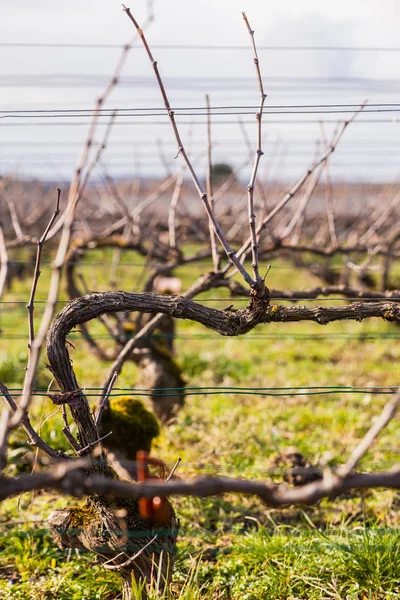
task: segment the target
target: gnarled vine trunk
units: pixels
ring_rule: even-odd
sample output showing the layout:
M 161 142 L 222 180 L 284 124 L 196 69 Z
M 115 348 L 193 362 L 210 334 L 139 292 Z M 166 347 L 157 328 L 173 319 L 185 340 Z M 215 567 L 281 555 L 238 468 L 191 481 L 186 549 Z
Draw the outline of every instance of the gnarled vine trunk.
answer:
M 70 548 L 84 549 L 95 553 L 105 568 L 119 572 L 123 581 L 123 600 L 132 600 L 132 576 L 139 583 L 151 584 L 155 580 L 159 581 L 161 590 L 169 584 L 173 569 L 176 552 L 177 523 L 172 506 L 168 502 L 168 521 L 161 525 L 140 516 L 137 501 L 116 498 L 111 501 L 103 497 L 90 496 L 85 506 L 56 510 L 50 516 L 48 521 L 57 544 L 61 549 Z
M 165 314 L 157 330 L 139 346 L 145 351 L 139 355 L 137 361 L 140 368 L 139 378 L 137 384 L 138 388 L 148 388 L 152 390 L 150 396 L 152 408 L 159 419 L 164 422 L 174 416 L 179 408 L 183 405 L 185 396 L 184 391 L 185 381 L 180 367 L 174 355 L 175 324 L 173 319 Z
M 57 510 L 50 515 L 49 522 L 57 544 L 62 548 L 82 548 L 96 553 L 100 561 L 106 568 L 118 571 L 122 577 L 124 600 L 131 599 L 132 576 L 139 582 L 150 583 L 157 580 L 163 588 L 169 583 L 176 555 L 177 522 L 172 505 L 168 501 L 166 515 L 161 521 L 142 517 L 138 501 L 129 501 L 125 499 L 90 495 L 86 505 Z M 99 433 L 87 399 L 80 389 L 70 360 L 66 343 L 66 336 L 79 322 L 83 323 L 93 318 L 91 302 L 81 304 L 81 298 L 71 304 L 56 317 L 49 331 L 47 342 L 49 366 L 61 389 L 61 394 L 51 395 L 54 403 L 67 405 L 78 428 L 78 451 L 81 455 L 89 457 L 88 473 L 98 473 L 114 479 L 116 475 L 107 462 L 107 458 L 103 450 L 92 454 L 92 450 L 99 447 Z M 112 312 L 112 307 L 106 300 L 111 300 L 111 296 L 103 294 L 100 312 Z M 69 311 L 70 306 L 80 307 L 78 311 Z

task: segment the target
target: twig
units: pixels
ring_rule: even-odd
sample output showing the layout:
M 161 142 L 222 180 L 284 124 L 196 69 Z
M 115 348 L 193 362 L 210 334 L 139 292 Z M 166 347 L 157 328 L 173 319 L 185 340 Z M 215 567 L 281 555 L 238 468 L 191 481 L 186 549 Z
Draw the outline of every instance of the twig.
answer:
M 335 247 L 331 246 L 324 247 L 316 244 L 285 242 L 283 243 L 278 240 L 269 246 L 263 248 L 260 254 L 264 257 L 269 256 L 275 252 L 280 252 L 284 249 L 293 253 L 301 253 L 308 252 L 317 256 L 324 257 L 332 257 L 335 255 L 348 255 L 352 253 L 364 255 L 370 251 L 370 246 L 361 244 L 349 245 L 344 244 Z M 380 248 L 375 248 L 373 253 L 377 256 L 387 256 L 393 258 L 400 258 L 400 252 L 398 251 L 387 249 L 381 246 Z
M 181 459 L 179 456 L 171 471 L 168 476 L 165 480 L 166 482 L 170 480 L 173 476 L 181 461 Z
M 102 169 L 104 177 L 105 186 L 110 194 L 113 198 L 116 204 L 120 209 L 123 215 L 130 221 L 130 212 L 124 201 L 121 197 L 117 188 L 112 178 L 107 171 L 105 164 L 101 164 Z
M 314 176 L 310 178 L 309 184 L 303 196 L 296 212 L 293 216 L 290 222 L 284 230 L 279 236 L 282 239 L 288 238 L 291 234 L 297 225 L 301 222 L 303 218 L 308 204 L 314 192 L 320 178 L 323 167 L 323 165 L 319 165 L 321 166 L 315 171 Z M 298 241 L 298 235 L 296 235 L 295 241 Z
M 332 192 L 332 184 L 330 176 L 328 157 L 324 163 L 325 175 L 325 183 L 326 205 L 328 221 L 328 225 L 330 234 L 331 242 L 335 246 L 338 242 L 336 231 L 334 213 L 333 207 Z M 327 142 L 325 127 L 323 122 L 321 122 L 321 126 L 322 140 L 325 145 Z
M 111 435 L 112 435 L 112 431 L 110 432 L 109 432 L 103 436 L 85 446 L 85 447 L 78 450 L 78 455 L 81 456 L 89 450 L 94 446 L 101 442 L 103 440 Z
M 212 154 L 211 122 L 211 118 L 210 99 L 208 94 L 206 95 L 207 115 L 207 157 L 208 159 L 207 166 L 206 187 L 211 209 L 214 213 L 213 177 Z M 211 252 L 213 261 L 214 272 L 218 272 L 220 267 L 220 258 L 218 253 L 216 236 L 211 218 L 209 221 L 209 228 Z
M 171 186 L 176 181 L 177 175 L 173 174 L 164 180 L 157 188 L 154 192 L 153 192 L 146 198 L 140 202 L 132 209 L 130 214 L 132 219 L 135 220 L 139 217 L 143 210 L 159 199 L 161 195 L 165 193 Z
M 103 392 L 98 400 L 98 404 L 101 405 L 105 395 L 115 374 L 119 375 L 123 366 L 123 365 L 130 355 L 133 350 L 141 339 L 151 334 L 156 328 L 165 315 L 161 314 L 156 314 L 134 337 L 127 342 L 113 363 L 109 371 L 107 378 L 103 381 L 102 386 Z
M 57 196 L 56 207 L 52 216 L 43 234 L 37 243 L 37 247 L 36 260 L 30 296 L 29 301 L 26 307 L 28 312 L 28 317 L 29 339 L 28 347 L 31 348 L 35 337 L 33 313 L 34 313 L 34 302 L 38 280 L 41 274 L 40 267 L 42 252 L 45 241 L 50 230 L 60 212 L 60 208 L 59 207 L 60 203 L 61 189 L 57 188 Z
M 161 183 L 153 192 L 129 211 L 129 214 L 125 214 L 122 218 L 108 227 L 99 234 L 98 239 L 105 239 L 123 227 L 130 221 L 132 224 L 132 230 L 134 225 L 134 219 L 140 216 L 140 213 L 147 207 L 159 199 L 162 194 L 165 193 L 175 180 L 176 175 L 172 175 Z
M 109 278 L 108 279 L 110 288 L 112 289 L 117 287 L 117 275 L 120 264 L 122 252 L 121 253 L 121 248 L 117 247 L 113 249 L 112 257 L 109 274 Z M 126 233 L 127 226 L 123 232 Z M 123 236 L 124 238 L 124 233 Z
M 62 409 L 62 414 L 64 425 L 62 432 L 70 445 L 77 454 L 81 447 L 81 446 L 73 436 L 69 426 L 67 412 L 66 408 L 67 404 L 72 405 L 70 404 L 76 403 L 80 390 L 73 390 L 75 391 L 64 393 L 48 394 L 49 397 L 57 407 L 61 405 Z
M 236 256 L 233 250 L 227 241 L 215 216 L 211 209 L 207 193 L 204 190 L 183 145 L 175 119 L 174 112 L 171 108 L 159 71 L 157 63 L 154 59 L 149 46 L 143 32 L 138 23 L 131 13 L 129 8 L 122 4 L 124 10 L 136 29 L 141 38 L 144 47 L 154 70 L 155 74 L 160 90 L 174 133 L 177 143 L 179 152 L 182 157 L 191 176 L 196 189 L 208 216 L 212 222 L 215 232 L 223 247 L 229 259 L 234 265 L 247 283 L 253 288 L 256 283 L 247 272 Z
M 8 267 L 8 255 L 5 240 L 3 228 L 3 224 L 0 223 L 0 281 L 0 299 L 2 296 L 4 291 L 5 285 L 7 279 Z
M 380 433 L 395 416 L 400 404 L 400 389 L 399 389 L 394 399 L 390 400 L 386 405 L 380 415 L 370 428 L 363 438 L 354 450 L 345 464 L 337 469 L 337 473 L 340 477 L 345 478 L 349 476 L 354 470 L 361 459 L 363 457 Z
M 375 247 L 368 250 L 368 255 L 362 263 L 358 265 L 346 258 L 345 259 L 345 265 L 350 269 L 359 273 L 365 272 L 373 261 L 375 257 L 381 249 L 381 245 L 379 242 Z
M 9 429 L 9 424 L 11 412 L 7 406 L 3 408 L 0 417 L 0 474 L 5 467 L 7 463 L 7 452 Z
M 238 116 L 238 121 L 241 132 L 248 151 L 249 159 L 245 165 L 253 163 L 253 147 L 245 124 L 240 116 Z M 267 213 L 267 194 L 261 181 L 257 179 L 255 191 L 258 191 L 260 197 L 259 200 L 259 206 L 261 206 L 263 211 Z
M 101 96 L 97 100 L 89 127 L 88 135 L 80 157 L 70 189 L 67 206 L 71 206 L 71 213 L 66 213 L 65 220 L 73 215 L 76 203 L 79 199 L 79 191 L 81 184 L 81 174 L 87 162 L 89 152 L 92 146 L 100 112 L 106 101 L 117 84 L 121 73 L 129 52 L 138 38 L 134 37 L 128 44 L 124 46 L 120 57 L 113 74 Z M 49 238 L 53 237 L 59 230 L 63 223 L 59 221 L 58 225 L 49 232 Z M 146 24 L 152 22 L 152 16 L 148 17 Z
M 116 570 L 120 571 L 120 570 L 129 566 L 152 544 L 159 537 L 157 533 L 150 541 L 143 546 L 140 550 L 127 560 L 125 562 L 112 565 L 110 562 L 115 560 L 124 554 L 126 557 L 126 553 L 122 552 L 112 559 L 105 562 L 101 566 L 109 570 Z
M 397 208 L 400 202 L 400 190 L 398 190 L 394 197 L 387 207 L 383 211 L 381 205 L 376 220 L 374 218 L 372 224 L 368 229 L 359 239 L 359 243 L 364 243 L 382 227 L 388 219 L 391 214 L 395 208 Z
M 114 370 L 114 372 L 111 379 L 105 394 L 98 409 L 97 413 L 95 417 L 95 421 L 96 427 L 98 427 L 102 417 L 104 411 L 107 407 L 110 395 L 113 387 L 116 381 L 118 376 L 118 372 Z
M 176 248 L 176 210 L 177 206 L 180 196 L 182 188 L 184 173 L 182 168 L 177 177 L 169 208 L 168 219 L 169 241 L 171 248 Z
M 305 192 L 299 206 L 298 211 L 301 213 L 295 226 L 294 234 L 292 238 L 292 243 L 297 243 L 300 239 L 305 219 L 305 215 L 308 203 L 312 196 L 318 183 L 320 175 L 322 171 L 322 167 L 321 165 L 311 177 Z M 320 140 L 317 138 L 315 146 L 315 156 L 314 160 L 318 159 L 320 152 Z M 284 234 L 275 233 L 280 231 L 276 227 L 274 232 L 275 239 L 281 239 L 285 237 Z
M 10 419 L 8 424 L 9 430 L 19 425 L 22 426 L 29 437 L 29 442 L 32 446 L 36 446 L 43 451 L 50 457 L 57 460 L 69 458 L 68 456 L 61 452 L 55 450 L 45 443 L 36 432 L 31 425 L 28 415 L 26 413 L 18 422 Z M 3 397 L 10 410 L 14 415 L 17 411 L 18 407 L 5 385 L 0 380 L 0 393 Z
M 110 465 L 121 479 L 124 479 L 128 481 L 134 481 L 129 471 L 125 468 L 121 462 L 114 453 L 108 451 L 107 456 L 107 460 Z
M 74 451 L 78 454 L 81 449 L 81 447 L 72 434 L 68 424 L 66 420 L 65 405 L 63 405 L 63 414 L 64 420 L 67 424 L 63 427 L 62 432 L 73 449 Z
M 91 146 L 96 124 L 96 118 L 101 106 L 100 101 L 94 115 L 85 147 L 81 157 L 80 165 L 76 171 L 75 176 L 70 188 L 68 202 L 65 211 L 65 218 L 55 260 L 52 266 L 52 273 L 46 306 L 40 325 L 37 337 L 31 341 L 28 362 L 20 404 L 20 410 L 14 415 L 14 419 L 18 419 L 26 411 L 31 399 L 31 394 L 42 347 L 51 321 L 54 315 L 57 302 L 62 271 L 69 246 L 76 207 L 88 180 L 91 170 L 99 158 L 106 145 L 105 140 L 99 149 L 94 160 L 89 166 L 84 177 L 81 182 L 81 170 L 86 162 L 88 153 Z M 113 112 L 105 134 L 105 139 L 107 141 L 115 116 Z M 47 233 L 47 239 L 51 236 L 52 227 Z
M 364 108 L 366 104 L 363 104 L 354 114 L 351 119 L 345 121 L 331 145 L 321 157 L 318 161 L 314 162 L 311 166 L 299 179 L 281 201 L 263 220 L 258 226 L 255 233 L 259 234 L 276 215 L 294 196 L 311 175 L 334 151 L 345 131 L 349 125 Z M 248 251 L 252 243 L 252 238 L 250 236 L 235 255 L 239 258 Z M 228 264 L 222 271 L 224 273 L 231 269 L 231 265 Z
M 113 111 L 108 122 L 101 144 L 98 147 L 96 152 L 94 156 L 88 165 L 80 183 L 76 200 L 77 203 L 83 195 L 85 189 L 89 180 L 90 176 L 94 169 L 100 161 L 102 155 L 106 149 L 108 144 L 109 140 L 115 121 L 117 115 L 117 111 Z
M 334 285 L 332 286 L 319 286 L 306 290 L 297 291 L 287 290 L 280 290 L 270 289 L 270 295 L 271 299 L 290 299 L 294 300 L 317 299 L 319 296 L 326 297 L 334 295 L 340 295 L 346 298 L 357 299 L 375 300 L 394 299 L 400 299 L 400 291 L 395 290 L 384 292 L 378 291 L 362 290 L 344 285 Z M 238 282 L 234 281 L 232 282 L 228 281 L 227 288 L 232 284 L 232 291 L 236 288 L 239 292 Z M 248 290 L 242 286 L 242 291 L 240 295 L 244 295 L 243 292 Z
M 94 136 L 100 111 L 102 106 L 116 84 L 131 45 L 126 45 L 124 49 L 113 75 L 102 96 L 98 98 L 89 129 L 88 135 L 70 187 L 68 199 L 64 217 L 48 233 L 48 239 L 56 234 L 62 225 L 62 232 L 55 260 L 53 264 L 53 269 L 46 306 L 37 337 L 30 346 L 29 364 L 25 378 L 19 411 L 14 415 L 13 419 L 19 421 L 26 412 L 31 399 L 32 390 L 42 346 L 55 311 L 61 277 L 61 273 L 69 245 L 76 207 L 88 179 L 91 168 L 90 166 L 85 176 L 81 181 L 81 173 L 86 164 Z M 109 135 L 111 123 L 114 118 L 113 114 L 105 136 Z M 103 149 L 102 146 L 97 153 L 97 158 Z
M 23 238 L 25 236 L 24 235 L 20 226 L 18 217 L 13 199 L 7 194 L 5 194 L 6 201 L 8 206 L 12 224 L 13 227 L 17 237 L 17 239 Z
M 258 259 L 258 243 L 256 229 L 254 207 L 254 189 L 260 160 L 263 153 L 261 146 L 262 144 L 262 116 L 266 95 L 264 92 L 262 79 L 259 65 L 259 61 L 254 36 L 254 32 L 251 28 L 246 13 L 242 13 L 248 31 L 251 38 L 254 54 L 254 58 L 259 86 L 260 94 L 260 104 L 258 112 L 256 114 L 256 119 L 258 124 L 257 147 L 253 167 L 248 186 L 248 213 L 252 252 L 252 266 L 255 280 L 257 285 L 263 285 L 263 281 L 259 274 Z

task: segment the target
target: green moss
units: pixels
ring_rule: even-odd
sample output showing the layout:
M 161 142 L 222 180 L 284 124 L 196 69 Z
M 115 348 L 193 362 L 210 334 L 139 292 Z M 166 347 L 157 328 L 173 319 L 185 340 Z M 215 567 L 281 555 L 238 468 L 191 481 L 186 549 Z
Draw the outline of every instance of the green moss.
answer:
M 76 506 L 71 508 L 68 520 L 68 528 L 71 528 L 75 530 L 81 530 L 86 528 L 94 522 L 99 520 L 98 514 L 95 508 L 91 504 L 87 503 L 83 506 Z
M 104 435 L 111 431 L 113 433 L 104 440 L 104 445 L 111 450 L 117 450 L 123 452 L 126 457 L 132 460 L 136 460 L 136 454 L 138 450 L 150 451 L 152 440 L 159 435 L 160 429 L 159 424 L 154 414 L 147 410 L 140 400 L 126 396 L 111 399 L 109 408 L 104 413 L 101 423 L 101 435 Z

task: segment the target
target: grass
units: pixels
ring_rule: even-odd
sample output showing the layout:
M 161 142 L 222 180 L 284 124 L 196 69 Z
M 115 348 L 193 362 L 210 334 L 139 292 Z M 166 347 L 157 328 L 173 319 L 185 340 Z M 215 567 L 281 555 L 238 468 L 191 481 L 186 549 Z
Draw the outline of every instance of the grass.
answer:
M 310 386 L 390 386 L 398 384 L 400 349 L 396 339 L 361 339 L 368 334 L 391 334 L 400 331 L 392 324 L 373 320 L 361 323 L 337 323 L 322 327 L 312 323 L 267 325 L 241 338 L 222 338 L 191 322 L 178 322 L 177 355 L 190 386 L 308 387 L 304 395 L 271 397 L 248 394 L 189 395 L 175 422 L 163 430 L 154 447 L 154 453 L 173 465 L 178 455 L 183 459 L 178 473 L 181 477 L 204 473 L 280 480 L 282 476 L 274 466 L 274 457 L 286 447 L 295 446 L 313 463 L 335 466 L 349 453 L 387 401 L 388 396 L 350 393 L 313 395 Z M 321 598 L 374 600 L 399 597 L 400 554 L 398 496 L 393 491 L 370 491 L 355 496 L 347 495 L 304 509 L 271 510 L 252 498 L 230 496 L 202 499 L 173 499 L 181 524 L 178 556 L 170 598 L 193 599 L 308 599 Z M 56 548 L 46 528 L 45 518 L 54 509 L 72 501 L 52 494 L 28 494 L 4 502 L 0 508 L 0 595 L 12 599 L 119 599 L 118 577 L 99 568 L 91 554 L 70 555 Z M 0 377 L 11 387 L 20 387 L 23 378 L 26 353 L 26 310 L 24 304 L 1 307 L 0 324 L 4 336 L 0 350 Z M 62 417 L 47 398 L 37 398 L 32 408 L 33 420 L 45 439 L 60 448 L 68 449 L 61 432 Z M 363 460 L 361 469 L 387 469 L 398 459 L 397 422 L 392 422 Z M 76 332 L 72 357 L 79 382 L 89 387 L 99 386 L 108 367 L 90 354 Z M 286 263 L 278 263 L 268 276 L 271 288 L 310 287 L 317 281 L 303 271 L 291 271 Z M 20 432 L 14 433 L 8 470 L 11 475 L 31 468 L 33 457 Z M 108 253 L 96 251 L 94 260 L 99 266 L 86 266 L 92 289 L 106 289 Z M 120 267 L 120 287 L 131 290 L 140 268 Z M 134 386 L 137 376 L 136 367 L 128 364 L 118 381 L 118 387 Z M 7 300 L 27 300 L 28 282 L 17 282 Z M 179 269 L 186 287 L 204 268 Z M 37 299 L 44 299 L 50 270 L 44 266 Z M 39 387 L 46 387 L 51 380 L 43 359 L 39 373 Z M 327 340 L 298 339 L 299 334 L 326 334 Z M 7 334 L 21 333 L 21 337 L 4 344 Z M 275 334 L 274 339 L 260 338 L 259 333 Z M 155 589 L 149 600 L 162 597 Z M 140 263 L 128 254 L 125 262 Z M 215 290 L 201 297 L 216 298 Z M 92 331 L 103 332 L 96 322 Z M 37 304 L 37 319 L 43 307 Z M 343 332 L 355 338 L 343 339 Z M 218 290 L 218 295 L 226 297 L 225 291 Z M 214 303 L 220 309 L 225 303 Z

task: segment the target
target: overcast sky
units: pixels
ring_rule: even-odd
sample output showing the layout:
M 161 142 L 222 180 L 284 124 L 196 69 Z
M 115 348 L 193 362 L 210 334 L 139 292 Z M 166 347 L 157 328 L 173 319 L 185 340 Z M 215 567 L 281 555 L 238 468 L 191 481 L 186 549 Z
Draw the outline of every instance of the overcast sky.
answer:
M 203 106 L 208 91 L 213 105 L 253 106 L 258 102 L 258 92 L 248 35 L 240 12 L 246 10 L 259 46 L 346 46 L 399 47 L 400 2 L 396 0 L 303 0 L 262 1 L 258 0 L 156 0 L 154 4 L 155 19 L 146 33 L 160 67 L 173 106 Z M 260 63 L 268 96 L 266 107 L 279 105 L 356 104 L 368 98 L 370 103 L 396 103 L 400 99 L 399 52 L 365 52 L 260 50 Z M 112 72 L 121 51 L 111 48 L 90 48 L 12 47 L 0 46 L 0 109 L 90 108 Z M 117 0 L 92 0 L 0 0 L 0 42 L 31 43 L 125 44 L 135 31 Z M 24 120 L 9 117 L 1 120 L 0 169 L 45 177 L 67 177 L 72 168 L 81 143 L 85 139 L 87 119 L 65 119 L 65 125 L 54 125 L 61 119 Z M 342 178 L 366 177 L 389 180 L 398 176 L 400 125 L 392 122 L 397 113 L 376 113 L 365 117 L 385 120 L 380 124 L 354 124 L 343 145 L 343 153 L 335 157 L 334 174 Z M 162 140 L 167 158 L 174 168 L 173 138 L 166 119 L 149 117 L 132 119 L 130 124 L 115 127 L 106 162 L 117 175 L 163 173 L 154 151 L 157 139 Z M 279 156 L 275 169 L 284 176 L 293 177 L 312 159 L 314 142 L 320 131 L 319 123 L 285 125 L 282 115 L 265 116 L 266 147 Z M 142 49 L 132 49 L 120 83 L 109 101 L 109 107 L 162 107 L 151 67 Z M 241 164 L 244 147 L 241 131 L 234 116 L 229 119 L 215 117 L 216 159 Z M 204 118 L 195 116 L 189 118 L 181 117 L 183 133 L 201 164 L 205 138 Z M 228 50 L 158 49 L 162 45 L 225 45 L 248 46 L 249 50 Z M 137 0 L 129 6 L 141 24 L 146 20 L 147 2 Z M 314 121 L 326 118 L 328 135 L 336 126 L 331 122 L 346 115 L 313 115 Z M 254 133 L 253 116 L 244 118 L 250 135 Z

